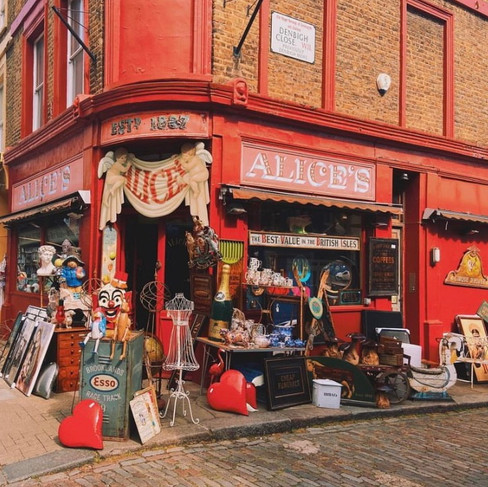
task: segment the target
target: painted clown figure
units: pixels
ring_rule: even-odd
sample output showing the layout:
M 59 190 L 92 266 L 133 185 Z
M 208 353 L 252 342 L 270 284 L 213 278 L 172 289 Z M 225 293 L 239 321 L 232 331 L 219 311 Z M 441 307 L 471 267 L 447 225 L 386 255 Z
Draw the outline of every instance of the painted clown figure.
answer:
M 107 336 L 110 337 L 113 333 L 116 321 L 119 314 L 122 303 L 129 300 L 128 295 L 126 298 L 127 283 L 128 274 L 124 272 L 116 272 L 112 280 L 101 288 L 98 295 L 98 305 L 105 315 L 107 322 Z

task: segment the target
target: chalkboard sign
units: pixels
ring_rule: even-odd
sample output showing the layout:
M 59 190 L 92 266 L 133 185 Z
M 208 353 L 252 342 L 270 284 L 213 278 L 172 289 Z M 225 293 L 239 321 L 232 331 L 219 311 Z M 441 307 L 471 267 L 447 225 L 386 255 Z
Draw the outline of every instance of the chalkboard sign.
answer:
M 369 244 L 369 296 L 389 296 L 398 294 L 398 239 L 393 239 L 371 238 Z
M 291 357 L 289 358 L 282 358 L 264 359 L 264 368 L 265 382 L 267 390 L 267 409 L 274 410 L 311 402 L 311 394 L 306 366 L 304 357 Z

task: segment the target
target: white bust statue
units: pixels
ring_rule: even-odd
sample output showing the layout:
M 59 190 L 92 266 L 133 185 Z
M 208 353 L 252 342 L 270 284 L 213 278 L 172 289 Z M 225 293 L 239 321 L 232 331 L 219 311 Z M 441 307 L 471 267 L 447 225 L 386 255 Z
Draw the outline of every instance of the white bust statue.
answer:
M 56 250 L 53 246 L 49 245 L 44 245 L 39 247 L 38 251 L 40 262 L 41 267 L 37 271 L 37 275 L 42 276 L 52 276 L 56 272 L 56 268 L 53 263 L 52 260 L 56 252 Z

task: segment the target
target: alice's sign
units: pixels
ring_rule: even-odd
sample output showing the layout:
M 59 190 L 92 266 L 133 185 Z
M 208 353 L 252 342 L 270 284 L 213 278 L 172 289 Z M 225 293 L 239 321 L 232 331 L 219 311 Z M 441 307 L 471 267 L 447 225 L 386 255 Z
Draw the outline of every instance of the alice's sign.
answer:
M 360 242 L 359 238 L 349 237 L 343 237 L 319 235 L 307 234 L 288 234 L 261 232 L 249 231 L 249 246 L 255 246 L 278 247 L 301 248 L 321 249 L 332 250 L 341 250 L 360 251 Z
M 83 177 L 83 161 L 81 158 L 63 164 L 37 174 L 31 178 L 13 186 L 12 189 L 12 212 L 20 211 L 61 198 L 82 189 Z
M 303 151 L 294 151 L 283 148 L 276 148 L 244 142 L 242 148 L 241 174 L 240 179 L 241 183 L 255 186 L 271 188 L 283 191 L 301 192 L 318 196 L 327 196 L 349 198 L 374 201 L 375 197 L 375 167 L 374 163 L 355 162 Z

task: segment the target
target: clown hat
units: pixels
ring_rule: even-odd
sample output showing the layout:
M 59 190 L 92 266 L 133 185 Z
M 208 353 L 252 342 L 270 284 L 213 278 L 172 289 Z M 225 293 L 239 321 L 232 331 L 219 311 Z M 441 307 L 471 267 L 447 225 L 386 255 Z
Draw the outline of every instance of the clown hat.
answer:
M 113 286 L 120 289 L 127 289 L 127 283 L 128 273 L 120 271 L 117 271 L 111 281 L 112 286 Z

